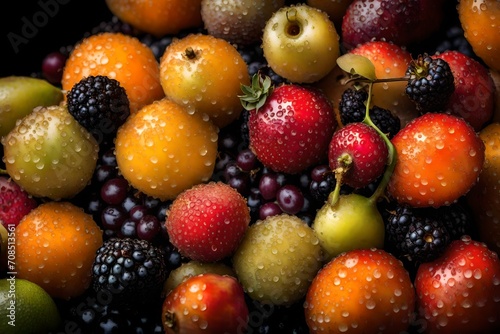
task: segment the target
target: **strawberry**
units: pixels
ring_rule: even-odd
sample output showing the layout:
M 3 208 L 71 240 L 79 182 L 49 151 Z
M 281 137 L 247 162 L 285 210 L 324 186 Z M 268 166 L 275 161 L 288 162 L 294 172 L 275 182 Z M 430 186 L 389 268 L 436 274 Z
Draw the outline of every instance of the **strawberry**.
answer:
M 416 272 L 415 285 L 417 297 L 418 312 L 421 318 L 416 322 L 425 324 L 420 332 L 431 333 L 458 333 L 462 334 L 471 333 L 497 333 L 500 328 L 500 262 L 496 253 L 487 248 L 485 244 L 465 236 L 461 239 L 453 241 L 439 258 L 431 262 L 421 264 Z
M 398 201 L 416 207 L 436 207 L 451 204 L 467 193 L 476 182 L 483 166 L 485 155 L 485 148 L 484 144 L 472 127 L 463 118 L 443 113 L 426 113 L 412 121 L 395 135 L 391 140 L 396 150 L 397 159 L 394 171 L 387 187 L 388 194 Z
M 266 166 L 278 172 L 283 172 L 293 174 L 298 173 L 313 165 L 326 159 L 328 146 L 337 124 L 330 101 L 322 92 L 314 88 L 295 84 L 284 84 L 274 88 L 269 77 L 262 77 L 257 73 L 252 79 L 252 86 L 241 86 L 244 94 L 240 96 L 243 106 L 249 111 L 248 126 L 250 141 L 250 147 L 260 161 Z
M 446 112 L 463 117 L 477 131 L 481 130 L 484 125 L 492 118 L 494 110 L 495 98 L 495 86 L 493 80 L 488 71 L 482 64 L 470 57 L 458 51 L 446 51 L 432 57 L 445 60 L 449 65 L 452 71 L 455 81 L 455 90 L 451 95 L 445 109 Z
M 209 273 L 205 273 L 186 279 L 167 295 L 163 303 L 162 312 L 163 326 L 166 334 L 195 334 L 199 333 L 208 334 L 235 333 L 244 333 L 248 325 L 249 311 L 245 301 L 245 296 L 243 288 L 237 280 L 231 276 Z
M 369 248 L 348 251 L 336 257 L 325 265 L 314 278 L 307 293 L 304 305 L 306 321 L 311 333 L 404 333 L 409 327 L 415 307 L 415 291 L 408 273 L 399 260 L 389 253 L 381 249 Z
M 11 179 L 3 176 L 0 179 L 0 222 L 7 228 L 8 225 L 17 226 L 22 218 L 38 205 L 37 201 L 33 198 L 23 189 Z
M 184 191 L 174 200 L 168 211 L 165 224 L 170 240 L 174 246 L 178 248 L 181 254 L 193 260 L 208 262 L 215 262 L 231 255 L 239 244 L 250 222 L 250 213 L 246 200 L 237 190 L 222 182 L 212 182 L 204 184 L 200 184 Z
M 388 159 L 388 148 L 384 141 L 374 128 L 364 123 L 358 122 L 350 123 L 335 132 L 330 143 L 329 150 L 329 165 L 332 170 L 339 171 L 339 168 L 344 169 L 342 179 L 344 183 L 354 188 L 361 188 L 366 186 L 377 179 L 384 172 Z

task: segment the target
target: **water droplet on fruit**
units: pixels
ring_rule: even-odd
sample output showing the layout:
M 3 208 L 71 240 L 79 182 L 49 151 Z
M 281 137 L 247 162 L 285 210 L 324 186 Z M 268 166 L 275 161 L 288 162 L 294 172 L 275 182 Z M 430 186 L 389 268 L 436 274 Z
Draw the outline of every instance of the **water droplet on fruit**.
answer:
M 376 303 L 375 300 L 371 299 L 370 299 L 366 301 L 365 306 L 367 309 L 371 310 L 375 308 L 376 307 Z

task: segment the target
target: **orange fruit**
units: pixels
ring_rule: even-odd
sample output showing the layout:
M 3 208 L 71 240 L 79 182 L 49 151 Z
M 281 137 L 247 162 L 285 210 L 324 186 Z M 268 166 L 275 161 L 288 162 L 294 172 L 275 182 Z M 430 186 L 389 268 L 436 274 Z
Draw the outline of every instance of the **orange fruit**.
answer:
M 103 243 L 102 232 L 91 216 L 87 214 L 80 208 L 68 202 L 60 202 L 52 201 L 40 205 L 24 217 L 16 228 L 15 240 L 17 277 L 36 283 L 54 298 L 68 299 L 82 294 L 88 287 L 91 281 L 92 269 L 95 253 Z
M 111 12 L 123 21 L 144 32 L 150 33 L 159 37 L 168 34 L 175 34 L 184 29 L 198 27 L 202 25 L 201 9 L 201 0 L 150 0 L 146 1 L 140 0 L 106 0 L 106 3 Z
M 137 38 L 120 33 L 112 33 L 106 32 L 86 37 L 78 44 L 77 44 L 67 60 L 63 70 L 62 85 L 63 90 L 68 91 L 83 78 L 89 76 L 104 75 L 117 80 L 126 91 L 130 104 L 130 110 L 132 114 L 142 107 L 164 96 L 159 77 L 159 65 L 151 49 L 142 43 Z
M 409 274 L 401 262 L 389 253 L 381 249 L 372 248 L 354 250 L 343 253 L 326 264 L 314 278 L 307 293 L 304 305 L 304 311 L 310 334 L 321 333 L 406 333 L 409 328 L 415 308 L 415 292 Z
M 474 0 L 460 0 L 457 7 L 461 24 L 464 31 L 464 36 L 471 45 L 476 55 L 480 57 L 488 67 L 500 71 L 500 1 L 496 0 L 484 0 L 480 1 Z
M 250 80 L 247 65 L 239 52 L 226 40 L 209 35 L 197 34 L 191 34 L 170 44 L 165 51 L 160 62 L 160 68 L 161 84 L 166 96 L 179 104 L 184 104 L 189 108 L 197 112 L 207 114 L 218 127 L 224 127 L 240 116 L 242 106 L 238 95 L 241 94 L 241 84 L 249 86 Z
M 178 194 L 196 184 L 204 182 L 209 180 L 214 170 L 217 153 L 217 141 L 218 137 L 217 128 L 205 117 L 197 113 L 189 113 L 186 108 L 165 98 L 144 107 L 135 114 L 131 115 L 118 130 L 115 142 L 115 150 L 118 167 L 121 173 L 133 187 L 148 195 L 163 200 L 174 199 Z

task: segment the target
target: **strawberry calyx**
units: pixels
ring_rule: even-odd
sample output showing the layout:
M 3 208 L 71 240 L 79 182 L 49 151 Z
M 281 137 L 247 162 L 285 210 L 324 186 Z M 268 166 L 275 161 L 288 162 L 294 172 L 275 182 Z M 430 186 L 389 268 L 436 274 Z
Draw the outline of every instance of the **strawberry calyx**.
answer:
M 238 96 L 244 109 L 249 111 L 254 110 L 257 112 L 266 102 L 267 98 L 272 92 L 274 88 L 271 78 L 266 75 L 262 75 L 259 71 L 252 76 L 251 85 L 247 86 L 242 84 L 241 87 L 243 94 Z

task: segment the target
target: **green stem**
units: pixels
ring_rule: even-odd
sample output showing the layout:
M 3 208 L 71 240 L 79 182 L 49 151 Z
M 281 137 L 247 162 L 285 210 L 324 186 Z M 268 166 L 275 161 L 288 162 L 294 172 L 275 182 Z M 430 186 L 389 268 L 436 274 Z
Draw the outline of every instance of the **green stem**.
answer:
M 336 184 L 334 189 L 329 195 L 327 201 L 328 203 L 331 207 L 335 206 L 339 199 L 340 195 L 340 189 L 341 189 L 343 173 L 341 172 L 335 172 L 335 174 Z
M 1 168 L 0 169 L 0 175 L 7 174 L 8 174 L 6 170 Z
M 368 98 L 366 104 L 366 108 L 365 117 L 363 123 L 367 124 L 374 128 L 377 132 L 383 139 L 387 146 L 388 150 L 388 165 L 384 173 L 381 181 L 377 187 L 375 191 L 369 198 L 370 201 L 375 202 L 383 195 L 391 177 L 395 167 L 396 161 L 396 152 L 394 146 L 386 134 L 381 131 L 372 121 L 369 114 L 370 105 L 371 101 L 373 84 L 376 82 L 372 80 L 369 84 Z

